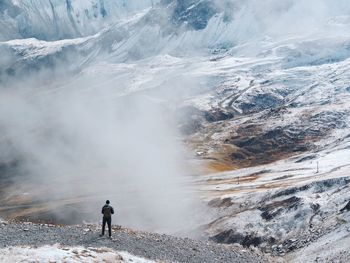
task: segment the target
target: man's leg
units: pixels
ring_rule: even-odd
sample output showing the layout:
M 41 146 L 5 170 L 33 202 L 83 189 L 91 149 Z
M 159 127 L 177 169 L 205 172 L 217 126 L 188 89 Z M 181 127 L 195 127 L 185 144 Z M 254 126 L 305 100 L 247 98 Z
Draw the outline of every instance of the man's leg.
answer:
M 103 218 L 102 229 L 102 235 L 104 235 L 105 231 L 105 226 L 107 222 L 106 218 Z
M 109 237 L 111 237 L 112 233 L 111 229 L 112 231 L 111 226 L 111 218 L 108 218 L 107 222 L 108 226 L 109 233 Z

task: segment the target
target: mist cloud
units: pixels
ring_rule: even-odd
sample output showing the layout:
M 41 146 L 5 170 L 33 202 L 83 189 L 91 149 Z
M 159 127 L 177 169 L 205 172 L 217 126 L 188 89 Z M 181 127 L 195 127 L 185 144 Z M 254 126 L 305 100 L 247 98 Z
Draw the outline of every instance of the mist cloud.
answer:
M 337 29 L 328 27 L 330 18 L 350 15 L 350 7 L 347 1 L 343 0 L 330 1 L 326 0 L 312 0 L 308 1 L 296 0 L 288 0 L 284 1 L 272 0 L 262 1 L 256 0 L 240 1 L 230 0 L 228 1 L 216 1 L 216 4 L 221 7 L 227 2 L 231 3 L 231 10 L 225 12 L 230 13 L 233 19 L 229 28 L 232 33 L 232 39 L 240 42 L 265 36 L 276 37 L 287 36 L 289 35 L 294 37 L 319 33 L 324 35 L 326 32 L 330 35 L 336 33 Z
M 232 47 L 252 41 L 257 47 L 262 39 L 279 39 L 309 35 L 331 36 L 349 34 L 345 26 L 336 24 L 338 20 L 345 21 L 350 11 L 347 1 L 339 0 L 335 1 L 319 0 L 302 1 L 292 0 L 281 1 L 275 0 L 261 1 L 257 0 L 239 1 L 214 1 L 221 8 L 231 8 L 212 17 L 204 30 L 178 30 L 174 35 L 162 34 L 161 30 L 173 26 L 167 19 L 162 19 L 159 27 L 155 19 L 140 34 L 140 24 L 134 24 L 129 34 L 116 37 L 111 30 L 103 33 L 103 43 L 93 42 L 98 45 L 99 62 L 105 58 L 112 64 L 100 64 L 101 72 L 93 65 L 97 61 L 89 60 L 91 72 L 83 71 L 73 77 L 60 71 L 54 80 L 43 70 L 24 76 L 17 76 L 11 85 L 2 86 L 0 92 L 0 127 L 2 136 L 0 156 L 3 161 L 18 160 L 20 176 L 15 181 L 19 192 L 28 191 L 39 201 L 54 205 L 63 200 L 68 204 L 84 203 L 84 210 L 75 215 L 77 220 L 98 220 L 101 202 L 109 198 L 115 206 L 119 223 L 149 230 L 176 231 L 188 225 L 198 204 L 188 185 L 187 154 L 181 143 L 181 138 L 177 131 L 176 118 L 164 104 L 183 100 L 183 96 L 202 90 L 202 80 L 188 74 L 185 78 L 178 69 L 159 71 L 157 76 L 144 74 L 142 65 L 138 71 L 133 71 L 133 65 L 120 62 L 128 60 L 127 56 L 136 53 L 132 61 L 163 53 L 193 54 L 198 50 L 225 46 Z M 5 68 L 18 58 L 10 56 L 0 62 L 0 66 Z M 61 209 L 56 216 L 66 219 L 72 215 Z M 155 58 L 155 65 L 144 66 L 151 72 L 161 62 Z M 223 17 L 228 13 L 231 19 L 226 21 Z M 166 67 L 174 61 L 170 58 L 170 62 L 163 62 Z M 69 68 L 68 62 L 59 68 Z M 164 100 L 157 98 L 157 91 Z M 153 88 L 151 95 L 146 89 Z M 68 61 L 74 61 L 73 54 Z M 114 72 L 115 67 L 122 70 Z M 151 83 L 146 85 L 149 78 Z
M 62 201 L 73 204 L 82 203 L 83 209 L 70 220 L 71 214 L 59 208 L 56 217 L 67 222 L 76 220 L 96 222 L 100 216 L 100 207 L 106 199 L 110 199 L 117 210 L 116 223 L 143 229 L 170 232 L 180 231 L 189 226 L 194 216 L 192 212 L 195 206 L 196 199 L 188 186 L 187 154 L 182 145 L 180 136 L 177 132 L 175 117 L 163 104 L 143 94 L 121 96 L 119 92 L 126 88 L 123 82 L 110 83 L 107 76 L 100 76 L 101 82 L 98 86 L 88 77 L 84 75 L 54 89 L 51 85 L 42 87 L 29 86 L 14 87 L 0 90 L 0 118 L 2 138 L 10 142 L 10 146 L 2 144 L 2 159 L 19 159 L 20 175 L 14 183 L 22 191 L 30 192 L 36 201 L 59 206 Z

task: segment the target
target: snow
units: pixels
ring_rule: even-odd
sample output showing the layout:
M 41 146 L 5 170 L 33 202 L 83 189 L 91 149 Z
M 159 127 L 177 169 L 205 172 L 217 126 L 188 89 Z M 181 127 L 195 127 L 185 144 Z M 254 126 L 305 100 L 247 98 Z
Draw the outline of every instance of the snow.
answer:
M 343 226 L 334 233 L 333 232 L 324 236 L 312 244 L 304 248 L 298 250 L 294 252 L 287 256 L 287 260 L 292 263 L 315 262 L 344 262 L 348 262 L 350 259 L 349 247 L 350 237 L 350 226 Z
M 144 97 L 175 109 L 188 106 L 207 112 L 218 110 L 234 113 L 235 119 L 226 121 L 218 130 L 209 131 L 212 144 L 204 145 L 197 153 L 205 158 L 206 152 L 213 152 L 236 128 L 248 121 L 260 124 L 263 131 L 270 131 L 279 128 L 292 134 L 311 129 L 319 130 L 334 127 L 314 144 L 314 148 L 308 152 L 270 164 L 204 176 L 199 179 L 201 193 L 206 199 L 230 197 L 242 204 L 254 205 L 281 189 L 306 185 L 328 179 L 340 179 L 349 175 L 350 170 L 349 109 L 350 96 L 349 91 L 350 54 L 349 7 L 342 1 L 331 7 L 327 1 L 312 2 L 288 1 L 291 5 L 279 4 L 273 0 L 261 5 L 256 1 L 246 1 L 230 21 L 226 21 L 224 13 L 214 15 L 203 30 L 166 30 L 168 25 L 158 23 L 157 16 L 151 24 L 142 19 L 152 12 L 150 0 L 104 1 L 107 16 L 103 15 L 101 1 L 70 0 L 72 7 L 69 12 L 63 1 L 35 0 L 31 1 L 17 0 L 16 5 L 22 11 L 16 19 L 7 15 L 1 21 L 3 36 L 8 36 L 8 28 L 19 28 L 20 35 L 5 37 L 0 47 L 20 59 L 20 65 L 40 63 L 41 58 L 58 56 L 67 47 L 72 48 L 72 55 L 85 52 L 93 58 L 86 63 L 87 58 L 78 58 L 73 62 L 80 66 L 77 74 L 63 84 L 57 83 L 59 89 L 75 90 L 84 94 L 95 91 L 104 99 L 112 100 L 118 97 L 150 91 Z M 222 219 L 217 228 L 229 229 L 235 227 L 248 232 L 248 223 L 253 225 L 250 230 L 262 234 L 276 234 L 282 237 L 293 227 L 293 217 L 298 212 L 293 212 L 271 224 L 261 222 L 261 212 L 257 210 L 240 211 L 238 207 L 235 215 Z M 331 200 L 340 206 L 346 198 L 336 194 L 320 193 L 318 198 L 311 190 L 296 195 L 308 204 L 320 203 L 326 211 L 335 211 L 328 202 Z M 264 118 L 270 109 L 285 109 L 277 118 Z M 257 179 L 238 182 L 238 178 L 247 177 L 253 174 L 260 174 Z M 301 220 L 295 220 L 296 233 L 306 227 Z M 307 217 L 312 215 L 312 210 L 304 205 L 301 212 Z M 260 95 L 266 96 L 268 103 L 261 103 Z M 310 156 L 314 157 L 298 163 L 300 159 Z M 317 4 L 322 5 L 321 10 L 313 7 Z M 56 247 L 57 253 L 63 253 L 60 248 Z M 188 10 L 197 8 L 194 3 Z M 319 163 L 319 173 L 315 172 Z M 299 15 L 307 12 L 311 15 Z M 215 179 L 215 183 L 207 183 Z
M 8 0 L 5 7 L 6 12 L 4 16 L 0 13 L 1 23 L 5 24 L 0 29 L 0 39 L 8 40 L 17 37 L 26 38 L 30 38 L 34 37 L 43 40 L 55 40 L 69 38 L 83 37 L 94 34 L 108 26 L 135 13 L 140 12 L 156 4 L 161 0 L 115 0 L 93 0 L 89 1 L 83 0 L 33 0 L 29 1 L 25 0 Z M 12 16 L 6 15 L 6 13 L 14 13 Z M 8 28 L 12 28 L 11 32 Z
M 54 41 L 49 42 L 33 38 L 21 39 L 10 40 L 5 42 L 0 42 L 0 46 L 6 46 L 10 47 L 17 52 L 22 54 L 24 59 L 31 59 L 38 57 L 42 57 L 54 54 L 60 52 L 64 48 L 70 46 L 76 46 L 84 44 L 90 40 L 95 39 L 100 35 L 99 34 L 89 37 L 83 38 L 69 39 Z
M 334 259 L 343 257 L 347 253 L 349 233 L 349 213 L 342 214 L 338 211 L 345 206 L 349 199 L 348 186 L 346 182 L 349 180 L 350 166 L 350 138 L 344 139 L 348 134 L 349 129 L 339 129 L 321 143 L 319 149 L 269 164 L 204 176 L 198 179 L 203 197 L 208 201 L 218 198 L 231 198 L 233 205 L 226 209 L 220 210 L 218 218 L 208 230 L 209 235 L 213 235 L 221 231 L 231 229 L 238 233 L 251 234 L 262 237 L 275 237 L 280 244 L 289 239 L 307 240 L 311 232 L 320 229 L 328 229 L 327 234 L 307 247 L 298 250 L 289 257 L 290 262 L 312 262 L 319 256 L 320 262 L 329 262 Z M 262 218 L 262 213 L 269 204 L 274 204 L 276 214 L 270 219 L 266 220 Z M 294 208 L 289 210 L 286 204 L 279 206 L 278 202 L 287 200 L 291 198 L 298 198 L 302 201 Z M 320 206 L 320 213 L 316 212 L 310 207 L 316 204 Z M 257 179 L 249 180 L 243 180 L 253 175 L 257 175 Z M 310 155 L 314 158 L 303 161 L 297 161 Z M 343 220 L 341 227 L 337 228 L 338 220 Z M 344 259 L 338 262 L 347 262 L 349 255 Z M 289 189 L 296 191 L 282 192 Z M 327 246 L 334 248 L 330 251 Z
M 134 256 L 126 252 L 117 252 L 108 248 L 94 248 L 72 247 L 66 247 L 59 245 L 53 245 L 55 246 L 31 247 L 11 247 L 0 249 L 0 262 L 36 262 L 40 263 L 49 262 L 54 262 L 84 263 L 107 262 L 117 262 L 121 263 L 125 262 L 146 263 L 152 263 L 153 261 Z

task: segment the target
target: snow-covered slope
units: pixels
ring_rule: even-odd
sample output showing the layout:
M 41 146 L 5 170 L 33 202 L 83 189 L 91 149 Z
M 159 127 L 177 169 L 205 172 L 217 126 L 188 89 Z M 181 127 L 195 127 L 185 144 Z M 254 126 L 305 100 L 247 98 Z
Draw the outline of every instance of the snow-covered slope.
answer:
M 42 40 L 57 40 L 65 38 L 75 38 L 86 37 L 100 32 L 98 39 L 92 40 L 93 49 L 87 52 L 105 52 L 108 57 L 116 62 L 139 59 L 160 54 L 169 54 L 177 56 L 228 52 L 235 56 L 263 56 L 269 52 L 274 52 L 279 56 L 289 57 L 285 62 L 285 66 L 291 67 L 305 63 L 314 64 L 334 61 L 348 57 L 349 49 L 346 41 L 350 35 L 347 29 L 349 22 L 349 7 L 341 2 L 337 7 L 329 6 L 328 1 L 322 1 L 323 9 L 311 18 L 302 15 L 310 11 L 311 6 L 292 1 L 288 4 L 268 4 L 262 7 L 253 0 L 244 2 L 238 1 L 167 1 L 126 1 L 98 1 L 94 2 L 84 1 L 18 1 L 14 3 L 7 0 L 0 9 L 0 13 L 3 17 L 0 22 L 4 24 L 0 32 L 4 40 L 9 40 L 15 38 L 36 38 Z M 296 16 L 300 17 L 297 23 L 291 23 Z M 273 22 L 279 18 L 278 26 Z M 269 17 L 264 16 L 265 11 L 269 13 Z M 58 52 L 57 57 L 62 55 Z M 276 41 L 281 44 L 276 45 Z M 148 10 L 151 6 L 155 7 Z
M 132 13 L 140 11 L 151 7 L 159 2 L 158 0 L 96 0 L 89 1 L 81 0 L 4 0 L 0 5 L 0 15 L 1 21 L 0 40 L 8 40 L 12 38 L 29 38 L 34 37 L 43 40 L 56 40 L 60 39 L 80 37 L 96 33 L 100 30 L 112 23 Z
M 111 249 L 105 248 L 88 248 L 88 249 L 81 247 L 65 247 L 57 245 L 53 246 L 45 246 L 37 248 L 27 247 L 12 247 L 4 249 L 0 249 L 0 261 L 4 262 L 66 262 L 77 263 L 81 262 L 86 263 L 91 262 L 109 262 L 124 263 L 128 262 L 143 263 L 151 263 L 156 261 L 144 259 L 129 254 L 125 252 L 117 252 Z
M 169 119 L 182 131 L 182 138 L 192 155 L 189 162 L 202 164 L 204 172 L 219 172 L 195 180 L 195 186 L 216 213 L 216 218 L 207 227 L 207 235 L 221 242 L 252 242 L 268 252 L 280 254 L 301 248 L 324 235 L 341 232 L 348 226 L 348 214 L 339 211 L 349 198 L 348 193 L 350 94 L 350 8 L 346 0 L 327 1 L 323 0 L 299 1 L 215 0 L 109 1 L 23 1 L 3 1 L 0 7 L 1 36 L 4 41 L 0 42 L 0 87 L 5 91 L 0 118 L 6 136 L 2 142 L 17 154 L 24 160 L 26 172 L 44 178 L 51 172 L 56 176 L 60 175 L 59 167 L 67 164 L 65 173 L 77 174 L 72 181 L 96 170 L 113 178 L 117 169 L 128 175 L 134 180 L 118 180 L 118 185 L 136 186 L 136 193 L 142 188 L 147 194 L 141 198 L 148 206 L 153 195 L 165 201 L 171 195 L 153 194 L 153 188 L 144 187 L 145 182 L 134 176 L 134 159 L 147 167 L 137 171 L 153 174 L 157 165 L 162 174 L 174 172 L 173 156 L 164 154 L 164 149 L 171 149 L 173 145 L 158 143 L 166 131 L 166 138 L 180 136 L 176 133 L 167 133 L 167 127 L 157 125 Z M 116 140 L 115 136 L 125 125 L 128 140 L 112 144 L 106 138 Z M 115 124 L 114 114 L 109 114 L 114 105 L 122 105 L 122 122 Z M 143 211 L 151 224 L 158 221 L 163 212 L 149 213 Z M 16 203 L 19 193 L 14 190 L 7 198 L 8 204 Z M 33 120 L 23 121 L 21 111 L 32 113 Z M 135 198 L 133 213 L 138 213 L 140 200 L 135 193 Z M 129 200 L 122 200 L 122 211 L 129 211 Z M 168 184 L 157 176 L 159 190 Z M 116 145 L 124 151 L 122 155 L 114 152 Z M 95 192 L 84 189 L 85 198 Z M 81 170 L 71 163 L 84 163 Z M 157 105 L 155 110 L 147 111 L 149 105 Z M 94 127 L 106 127 L 107 134 Z M 27 196 L 19 199 L 30 203 L 31 199 Z M 48 123 L 54 115 L 53 130 Z M 77 201 L 73 198 L 66 200 L 68 205 Z M 53 193 L 60 197 L 60 189 L 54 189 Z M 156 160 L 146 159 L 153 154 L 157 155 Z M 23 213 L 33 217 L 32 209 Z M 69 186 L 64 193 L 73 195 Z M 142 152 L 138 156 L 129 147 Z M 317 230 L 310 230 L 310 225 L 317 225 Z M 169 206 L 168 215 L 176 209 Z M 19 111 L 11 102 L 20 104 Z M 173 194 L 171 201 L 182 195 Z M 5 164 L 4 173 L 11 174 Z M 201 224 L 208 223 L 203 215 Z M 45 149 L 44 154 L 34 149 Z M 160 203 L 165 208 L 170 202 Z M 131 222 L 126 217 L 123 222 Z

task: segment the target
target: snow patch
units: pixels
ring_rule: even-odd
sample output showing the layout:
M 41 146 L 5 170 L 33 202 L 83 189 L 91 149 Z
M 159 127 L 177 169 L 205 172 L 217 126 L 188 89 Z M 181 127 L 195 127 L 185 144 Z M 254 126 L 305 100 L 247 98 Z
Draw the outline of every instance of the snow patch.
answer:
M 121 263 L 125 262 L 144 263 L 152 263 L 153 261 L 134 256 L 126 252 L 117 252 L 108 248 L 94 248 L 72 247 L 65 247 L 58 245 L 52 246 L 45 246 L 37 248 L 35 247 L 12 247 L 0 249 L 0 262 L 63 262 L 78 263 L 85 262 L 83 263 L 102 262 L 116 262 Z

